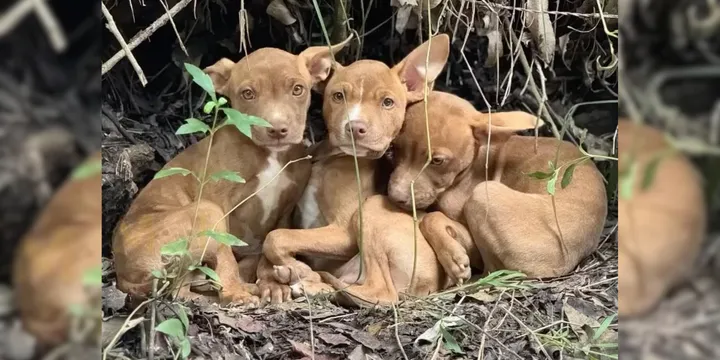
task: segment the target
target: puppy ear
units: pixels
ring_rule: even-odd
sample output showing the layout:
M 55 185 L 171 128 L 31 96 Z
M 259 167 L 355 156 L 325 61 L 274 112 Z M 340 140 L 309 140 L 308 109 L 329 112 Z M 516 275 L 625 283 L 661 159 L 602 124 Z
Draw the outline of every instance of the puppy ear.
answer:
M 334 61 L 334 55 L 344 48 L 353 38 L 353 33 L 347 39 L 340 43 L 332 46 L 316 46 L 310 47 L 300 53 L 298 57 L 301 67 L 305 67 L 310 74 L 313 86 L 328 78 L 332 69 Z
M 435 80 L 445 67 L 449 55 L 450 41 L 448 34 L 440 34 L 428 40 L 415 49 L 396 65 L 392 69 L 399 77 L 407 89 L 408 104 L 422 100 L 424 95 L 423 91 L 427 79 L 429 90 L 432 90 Z M 429 54 L 429 60 L 426 66 Z
M 320 94 L 324 94 L 325 90 L 326 87 L 332 75 L 331 75 L 326 78 L 326 79 L 316 83 L 313 87 L 312 89 L 318 93 Z M 341 64 L 336 62 L 334 66 L 331 69 L 331 74 L 335 74 L 336 72 L 341 70 L 344 68 Z
M 544 125 L 544 121 L 535 115 L 520 111 L 511 111 L 509 112 L 490 113 L 492 114 L 478 112 L 475 118 L 475 123 L 472 125 L 474 137 L 481 142 L 487 142 L 488 136 L 490 136 L 492 142 L 501 142 L 505 141 L 518 132 L 524 130 L 534 129 Z
M 221 95 L 226 95 L 225 90 L 227 84 L 231 74 L 232 69 L 236 63 L 226 58 L 222 58 L 214 64 L 210 66 L 205 68 L 203 71 L 208 74 L 211 78 L 214 86 L 217 93 Z

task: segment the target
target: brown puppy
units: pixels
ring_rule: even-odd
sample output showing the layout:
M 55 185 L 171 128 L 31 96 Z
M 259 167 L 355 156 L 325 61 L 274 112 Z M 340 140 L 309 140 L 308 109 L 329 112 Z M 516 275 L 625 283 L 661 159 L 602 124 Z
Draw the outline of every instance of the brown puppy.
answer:
M 618 201 L 619 281 L 619 316 L 630 316 L 643 315 L 653 308 L 667 291 L 689 273 L 699 252 L 705 234 L 707 218 L 700 176 L 686 157 L 678 153 L 667 153 L 672 148 L 660 131 L 644 125 L 636 125 L 626 120 L 620 120 L 618 130 L 619 168 L 621 173 L 628 174 L 630 167 L 636 167 L 634 179 L 621 174 L 619 183 L 630 181 L 632 190 L 628 198 L 622 195 Z M 642 183 L 648 169 L 654 162 L 657 166 L 655 176 L 647 188 L 643 189 Z
M 605 191 L 601 174 L 590 161 L 576 165 L 572 182 L 564 189 L 560 188 L 563 170 L 557 181 L 555 200 L 557 220 L 553 211 L 552 198 L 546 191 L 547 182 L 531 178 L 528 174 L 539 171 L 548 171 L 548 162 L 558 156 L 558 166 L 569 164 L 583 155 L 570 143 L 553 139 L 516 136 L 516 131 L 535 128 L 536 116 L 521 112 L 486 114 L 476 111 L 470 103 L 450 93 L 434 92 L 429 96 L 427 113 L 432 149 L 427 148 L 424 104 L 409 106 L 404 127 L 394 142 L 394 161 L 396 166 L 389 184 L 389 197 L 404 209 L 411 209 L 410 182 L 417 177 L 414 187 L 417 209 L 424 209 L 435 203 L 439 211 L 428 214 L 422 221 L 421 228 L 447 272 L 456 282 L 469 279 L 471 258 L 475 259 L 473 265 L 489 271 L 508 269 L 521 271 L 531 277 L 550 277 L 566 274 L 597 247 L 607 212 Z M 472 240 L 460 235 L 464 225 L 471 232 Z M 417 178 L 430 152 L 432 159 L 428 167 Z M 478 262 L 477 250 L 482 256 L 483 265 Z M 488 150 L 489 154 L 487 176 L 485 166 Z
M 392 68 L 380 62 L 368 60 L 358 61 L 346 67 L 339 67 L 325 86 L 323 113 L 329 132 L 329 138 L 317 148 L 316 156 L 319 160 L 313 164 L 311 179 L 298 205 L 298 223 L 300 230 L 279 229 L 271 232 L 265 241 L 264 254 L 275 265 L 283 265 L 276 268 L 276 279 L 286 284 L 312 275 L 314 281 L 319 281 L 317 274 L 311 273 L 306 265 L 295 259 L 297 255 L 309 257 L 312 269 L 327 270 L 335 269 L 358 253 L 354 217 L 359 205 L 352 142 L 354 136 L 361 184 L 362 201 L 377 192 L 375 179 L 377 160 L 387 148 L 402 126 L 407 104 L 422 101 L 426 79 L 431 84 L 443 69 L 449 53 L 449 36 L 439 35 L 426 42 L 414 50 L 398 64 Z M 323 259 L 340 260 L 340 262 L 324 262 Z M 429 52 L 429 67 L 424 70 Z
M 94 268 L 100 269 L 101 245 L 101 175 L 98 167 L 97 172 L 81 178 L 67 180 L 60 188 L 43 210 L 32 228 L 19 244 L 13 266 L 13 282 L 16 300 L 25 328 L 36 337 L 41 344 L 53 346 L 63 342 L 67 339 L 70 322 L 70 311 L 72 306 L 82 306 L 86 308 L 95 309 L 101 294 L 99 286 L 95 289 L 87 289 L 83 283 L 84 274 Z M 86 162 L 93 165 L 100 163 L 101 157 L 99 151 Z
M 332 53 L 339 51 L 347 42 L 330 47 L 324 46 L 310 47 L 297 56 L 275 48 L 259 49 L 236 63 L 224 58 L 205 70 L 211 77 L 218 93 L 227 97 L 234 108 L 244 113 L 263 118 L 271 124 L 271 128 L 253 127 L 251 140 L 229 125 L 216 131 L 207 169 L 207 175 L 226 170 L 234 171 L 247 180 L 246 185 L 226 181 L 208 182 L 203 190 L 202 199 L 198 199 L 198 183 L 190 176 L 172 176 L 153 180 L 141 191 L 115 230 L 113 245 L 119 289 L 141 298 L 151 290 L 151 271 L 164 267 L 160 251 L 162 246 L 179 238 L 210 229 L 234 234 L 250 245 L 234 249 L 241 262 L 237 262 L 230 247 L 211 240 L 202 260 L 215 270 L 222 284 L 221 302 L 257 302 L 255 280 L 264 237 L 270 230 L 287 225 L 289 215 L 307 182 L 311 165 L 307 162 L 294 163 L 276 177 L 285 163 L 305 156 L 305 150 L 301 143 L 310 101 L 310 89 L 329 75 L 332 63 Z M 209 137 L 186 149 L 166 164 L 165 168 L 182 167 L 202 175 L 209 144 Z M 190 251 L 194 259 L 201 257 L 207 238 L 199 237 L 190 243 Z M 224 218 L 228 211 L 270 181 L 269 186 Z M 185 288 L 181 297 L 193 297 Z

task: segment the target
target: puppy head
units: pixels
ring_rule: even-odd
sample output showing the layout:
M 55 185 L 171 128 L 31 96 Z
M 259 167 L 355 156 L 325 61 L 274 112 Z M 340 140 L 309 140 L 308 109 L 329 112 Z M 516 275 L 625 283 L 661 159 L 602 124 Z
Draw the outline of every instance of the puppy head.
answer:
M 343 48 L 351 38 L 347 38 L 344 42 L 331 47 L 325 46 L 310 47 L 296 55 L 274 48 L 263 48 L 253 52 L 236 63 L 224 58 L 203 70 L 211 77 L 217 93 L 226 97 L 233 108 L 243 113 L 259 117 L 270 123 L 273 127 L 252 127 L 252 140 L 261 147 L 282 148 L 302 141 L 310 100 L 310 90 L 320 82 L 326 80 L 330 72 L 333 60 L 333 55 Z
M 391 176 L 388 189 L 390 199 L 404 209 L 412 209 L 410 184 L 414 180 L 415 203 L 417 209 L 425 209 L 436 201 L 438 196 L 455 183 L 458 176 L 468 170 L 472 165 L 479 148 L 486 144 L 489 136 L 493 144 L 503 143 L 518 131 L 535 128 L 536 117 L 530 114 L 518 111 L 495 113 L 491 115 L 479 112 L 468 102 L 454 95 L 441 92 L 432 92 L 428 98 L 427 113 L 425 111 L 425 104 L 421 102 L 411 105 L 407 111 L 404 127 L 394 141 L 391 155 L 395 168 Z M 427 147 L 426 113 L 427 118 L 431 148 Z M 429 153 L 430 162 L 426 165 Z
M 445 66 L 449 52 L 449 37 L 443 33 L 427 41 L 414 50 L 404 59 L 392 68 L 380 62 L 371 60 L 361 60 L 345 67 L 339 65 L 325 86 L 324 93 L 323 115 L 328 129 L 330 143 L 347 154 L 353 155 L 352 142 L 354 138 L 358 156 L 376 158 L 382 155 L 402 126 L 407 105 L 423 99 L 425 82 L 432 88 L 433 82 Z

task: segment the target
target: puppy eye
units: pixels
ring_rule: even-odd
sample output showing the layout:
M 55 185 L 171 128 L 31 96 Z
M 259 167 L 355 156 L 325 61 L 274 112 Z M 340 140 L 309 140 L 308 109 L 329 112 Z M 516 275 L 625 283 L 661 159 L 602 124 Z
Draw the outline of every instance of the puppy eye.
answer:
M 445 158 L 439 157 L 433 157 L 431 161 L 431 165 L 438 166 L 444 164 L 445 160 Z
M 385 97 L 382 103 L 383 108 L 388 109 L 393 108 L 395 103 L 394 100 L 388 97 Z
M 342 102 L 344 99 L 344 94 L 341 92 L 335 92 L 332 96 L 333 100 L 337 102 Z
M 293 87 L 292 94 L 292 95 L 297 97 L 303 95 L 305 90 L 303 86 L 301 85 L 297 84 Z
M 251 89 L 244 89 L 241 94 L 244 100 L 251 100 L 255 98 L 255 92 Z

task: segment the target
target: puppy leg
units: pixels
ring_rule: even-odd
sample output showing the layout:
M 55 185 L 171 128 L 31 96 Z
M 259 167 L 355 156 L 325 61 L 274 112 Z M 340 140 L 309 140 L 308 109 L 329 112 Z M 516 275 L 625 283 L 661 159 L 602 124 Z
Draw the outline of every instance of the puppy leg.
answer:
M 334 297 L 335 301 L 344 306 L 367 307 L 378 305 L 387 305 L 399 302 L 399 296 L 394 284 L 387 257 L 385 256 L 374 256 L 375 254 L 363 254 L 363 259 L 365 271 L 364 281 L 360 284 L 348 284 L 328 272 L 318 272 L 324 282 L 330 284 L 334 289 L 338 291 Z
M 350 260 L 358 251 L 355 239 L 349 232 L 333 224 L 325 227 L 312 229 L 277 229 L 269 233 L 264 241 L 263 253 L 273 265 L 282 265 L 284 269 L 289 269 L 290 271 L 275 272 L 279 282 L 287 284 L 291 282 L 290 274 L 293 274 L 301 279 L 308 275 L 309 267 L 294 258 L 298 255 L 311 256 L 342 260 Z
M 445 271 L 451 278 L 455 284 L 461 285 L 465 281 L 469 279 L 471 275 L 471 260 L 469 254 L 473 253 L 477 253 L 474 258 L 473 266 L 482 269 L 482 261 L 476 249 L 472 239 L 468 231 L 463 225 L 452 220 L 440 212 L 433 212 L 424 216 L 419 225 L 419 229 L 424 237 L 433 249 Z
M 220 245 L 215 254 L 214 264 L 215 270 L 220 280 L 222 287 L 220 294 L 220 299 L 222 303 L 245 304 L 252 304 L 256 305 L 260 302 L 257 296 L 257 285 L 242 282 L 239 275 L 239 268 L 232 251 L 230 247 L 225 245 Z

